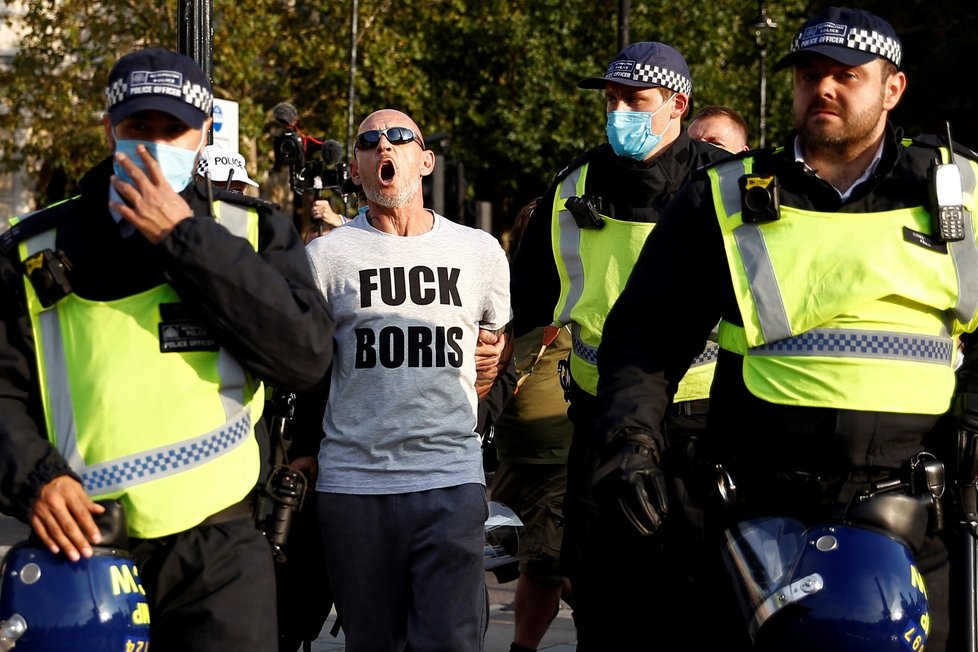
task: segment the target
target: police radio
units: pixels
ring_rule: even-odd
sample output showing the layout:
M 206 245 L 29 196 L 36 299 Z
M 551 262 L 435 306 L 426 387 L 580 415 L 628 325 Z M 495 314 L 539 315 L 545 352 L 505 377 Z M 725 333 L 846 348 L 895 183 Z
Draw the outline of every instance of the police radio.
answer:
M 935 239 L 944 242 L 956 242 L 964 239 L 964 217 L 966 212 L 963 203 L 963 196 L 960 170 L 955 161 L 950 123 L 946 122 L 949 163 L 945 164 L 934 163 L 929 172 L 933 222 L 933 232 Z
M 742 222 L 747 223 L 753 223 L 773 221 L 780 219 L 780 191 L 777 176 L 765 176 L 745 174 L 738 181 L 741 192 L 742 206 Z

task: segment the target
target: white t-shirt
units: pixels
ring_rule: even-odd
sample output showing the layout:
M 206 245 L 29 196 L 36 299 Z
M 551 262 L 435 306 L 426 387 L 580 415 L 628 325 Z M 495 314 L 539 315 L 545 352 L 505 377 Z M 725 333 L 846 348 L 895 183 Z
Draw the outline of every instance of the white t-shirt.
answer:
M 475 350 L 480 327 L 495 331 L 510 322 L 509 268 L 506 256 L 496 239 L 484 231 L 459 225 L 435 213 L 431 231 L 407 238 L 378 231 L 362 215 L 310 243 L 307 248 L 314 276 L 337 324 L 330 394 L 323 422 L 325 435 L 320 449 L 317 491 L 356 494 L 380 494 L 414 492 L 469 483 L 484 483 L 480 440 L 476 432 Z

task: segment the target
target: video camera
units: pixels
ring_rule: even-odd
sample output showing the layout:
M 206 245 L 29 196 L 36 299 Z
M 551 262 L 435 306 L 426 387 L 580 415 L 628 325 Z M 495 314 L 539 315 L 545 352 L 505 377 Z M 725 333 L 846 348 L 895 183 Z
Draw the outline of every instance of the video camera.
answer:
M 314 199 L 318 199 L 323 190 L 341 188 L 348 175 L 347 164 L 342 162 L 343 153 L 341 145 L 337 141 L 330 139 L 319 140 L 305 135 L 297 126 L 298 116 L 296 109 L 290 104 L 282 102 L 273 109 L 274 120 L 285 128 L 283 133 L 274 138 L 273 145 L 276 169 L 284 165 L 289 165 L 289 183 L 293 192 L 297 194 L 313 193 Z

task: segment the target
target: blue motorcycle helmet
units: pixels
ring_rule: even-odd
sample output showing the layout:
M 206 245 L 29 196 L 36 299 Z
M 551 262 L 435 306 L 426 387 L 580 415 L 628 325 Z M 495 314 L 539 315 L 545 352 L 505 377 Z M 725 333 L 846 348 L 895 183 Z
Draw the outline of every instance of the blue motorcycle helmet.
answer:
M 930 625 L 926 589 L 910 548 L 901 540 L 879 529 L 849 524 L 824 524 L 808 528 L 797 520 L 786 518 L 759 518 L 738 523 L 726 531 L 723 551 L 756 651 L 846 652 L 881 651 L 919 652 L 925 648 Z
M 11 548 L 0 567 L 0 623 L 13 622 L 20 616 L 26 626 L 15 642 L 17 652 L 116 652 L 148 650 L 150 618 L 146 597 L 135 566 L 126 553 L 110 548 L 95 547 L 91 558 L 71 562 L 63 555 L 55 555 L 42 547 L 23 542 Z
M 72 562 L 62 554 L 53 554 L 37 541 L 29 539 L 12 546 L 0 565 L 0 634 L 12 639 L 17 652 L 144 652 L 149 651 L 150 617 L 147 599 L 136 566 L 128 553 L 120 544 L 127 545 L 124 511 L 117 501 L 97 501 L 107 507 L 106 513 L 96 518 L 106 545 L 93 547 L 93 556 Z

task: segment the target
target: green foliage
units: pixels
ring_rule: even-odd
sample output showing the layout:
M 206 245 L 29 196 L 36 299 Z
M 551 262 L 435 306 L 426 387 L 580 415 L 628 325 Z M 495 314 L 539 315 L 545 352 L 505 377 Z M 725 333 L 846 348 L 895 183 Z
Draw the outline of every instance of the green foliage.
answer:
M 52 178 L 77 179 L 93 162 L 107 153 L 101 118 L 105 80 L 111 63 L 120 55 L 134 48 L 155 44 L 175 44 L 175 4 L 170 11 L 136 2 L 115 3 L 114 9 L 126 15 L 131 29 L 122 29 L 111 19 L 108 5 L 77 0 L 36 0 L 29 3 L 24 22 L 26 28 L 20 50 L 9 68 L 0 69 L 0 132 L 6 136 L 0 143 L 4 168 L 9 169 L 25 166 L 36 178 L 43 193 Z
M 347 143 L 363 118 L 373 110 L 392 106 L 411 114 L 430 138 L 437 133 L 447 137 L 436 148 L 442 162 L 462 162 L 467 183 L 465 199 L 492 201 L 498 230 L 507 226 L 524 202 L 542 193 L 557 171 L 581 152 L 604 141 L 604 108 L 602 92 L 577 89 L 580 78 L 601 73 L 618 48 L 618 0 L 358 0 L 353 106 L 350 111 L 352 0 L 345 2 L 297 0 L 213 0 L 213 78 L 216 96 L 239 101 L 243 150 L 258 168 L 260 180 L 272 166 L 269 114 L 277 102 L 289 101 L 299 109 L 301 129 L 308 135 Z M 70 191 L 82 173 L 107 153 L 102 122 L 104 80 L 115 58 L 140 46 L 177 44 L 179 0 L 32 0 L 27 6 L 22 47 L 8 67 L 0 67 L 0 163 L 7 169 L 25 167 L 39 184 L 39 205 Z M 767 3 L 767 14 L 777 26 L 756 39 L 759 4 L 751 0 L 696 2 L 631 0 L 629 15 L 629 41 L 658 40 L 674 45 L 688 59 L 694 80 L 693 109 L 709 104 L 729 105 L 742 113 L 752 127 L 751 144 L 758 145 L 761 46 L 765 51 L 766 144 L 780 144 L 790 127 L 790 72 L 773 70 L 796 29 L 825 3 L 794 0 Z M 976 90 L 953 77 L 960 67 L 951 57 L 970 55 L 969 29 L 978 9 L 953 0 L 909 0 L 901 4 L 870 0 L 859 4 L 889 18 L 904 39 L 910 87 L 894 118 L 910 130 L 940 127 L 944 119 L 954 120 L 957 139 L 974 145 Z

